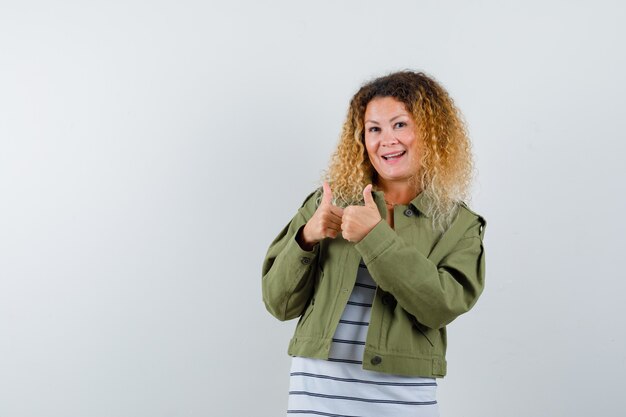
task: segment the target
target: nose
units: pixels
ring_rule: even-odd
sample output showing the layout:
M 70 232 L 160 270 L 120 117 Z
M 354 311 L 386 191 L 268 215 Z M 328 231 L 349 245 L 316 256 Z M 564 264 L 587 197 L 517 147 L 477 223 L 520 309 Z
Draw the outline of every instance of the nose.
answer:
M 383 146 L 392 146 L 397 144 L 398 140 L 395 136 L 393 131 L 385 131 L 383 135 L 381 142 L 382 147 Z

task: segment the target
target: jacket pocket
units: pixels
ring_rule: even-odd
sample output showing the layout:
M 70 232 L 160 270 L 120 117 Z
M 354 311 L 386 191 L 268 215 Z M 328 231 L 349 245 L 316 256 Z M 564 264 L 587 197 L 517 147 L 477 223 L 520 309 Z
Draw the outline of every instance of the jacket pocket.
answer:
M 316 292 L 318 287 L 319 287 L 320 283 L 323 278 L 324 273 L 320 266 L 318 266 L 317 271 L 313 294 L 298 323 L 296 331 L 302 329 L 305 324 L 313 312 L 315 303 Z
M 431 338 L 427 335 L 428 330 L 427 328 L 417 321 L 417 320 L 414 316 L 410 315 L 410 319 L 412 323 L 412 327 L 418 331 L 420 333 L 421 333 L 431 346 L 432 347 L 434 347 L 434 344 Z
M 301 317 L 298 323 L 298 328 L 302 328 L 307 320 L 308 320 L 313 311 L 315 302 L 315 296 L 313 296 L 308 305 L 304 313 Z

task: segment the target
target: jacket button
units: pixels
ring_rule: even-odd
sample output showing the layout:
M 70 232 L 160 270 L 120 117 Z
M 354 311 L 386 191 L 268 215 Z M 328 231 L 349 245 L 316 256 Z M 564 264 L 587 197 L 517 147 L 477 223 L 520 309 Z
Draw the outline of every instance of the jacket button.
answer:
M 404 212 L 404 215 L 408 217 L 410 217 L 414 215 L 414 213 L 411 209 L 407 208 Z
M 307 265 L 311 263 L 311 259 L 306 257 L 302 257 L 301 259 L 301 263 L 305 265 Z
M 382 358 L 379 356 L 374 356 L 371 360 L 371 364 L 374 365 L 378 365 L 382 362 Z

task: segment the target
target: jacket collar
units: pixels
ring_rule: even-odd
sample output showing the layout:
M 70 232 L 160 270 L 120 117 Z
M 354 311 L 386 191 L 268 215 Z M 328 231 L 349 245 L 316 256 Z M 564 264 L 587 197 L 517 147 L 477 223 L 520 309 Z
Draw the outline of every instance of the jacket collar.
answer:
M 430 217 L 428 213 L 428 206 L 431 200 L 428 194 L 423 191 L 412 200 L 410 204 L 419 211 L 421 215 L 428 218 Z
M 427 210 L 429 203 L 432 199 L 423 191 L 413 199 L 411 201 L 408 205 L 413 207 L 424 217 L 428 218 L 430 217 Z M 385 207 L 384 196 L 384 192 L 380 191 L 373 191 L 374 197 L 376 202 L 380 209 L 386 213 Z

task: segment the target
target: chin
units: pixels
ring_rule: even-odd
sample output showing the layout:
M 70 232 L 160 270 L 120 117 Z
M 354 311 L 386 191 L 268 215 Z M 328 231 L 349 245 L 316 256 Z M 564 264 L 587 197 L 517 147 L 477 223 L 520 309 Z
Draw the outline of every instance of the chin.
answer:
M 410 173 L 406 172 L 386 172 L 388 173 L 383 172 L 381 176 L 379 173 L 379 177 L 385 180 L 390 180 L 394 181 L 405 180 L 409 179 L 411 177 Z

